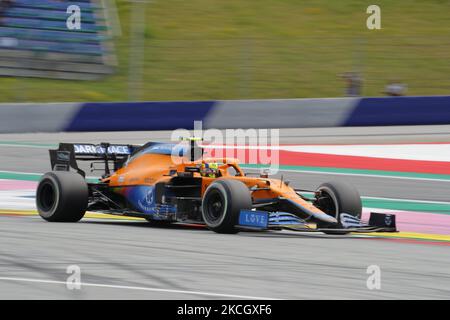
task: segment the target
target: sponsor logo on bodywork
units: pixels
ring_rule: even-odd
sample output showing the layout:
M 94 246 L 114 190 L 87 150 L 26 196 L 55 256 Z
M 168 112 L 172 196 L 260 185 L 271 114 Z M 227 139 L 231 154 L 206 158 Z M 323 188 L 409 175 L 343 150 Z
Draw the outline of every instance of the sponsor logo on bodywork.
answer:
M 75 144 L 74 147 L 75 153 L 80 154 L 104 154 L 106 153 L 106 149 L 103 147 L 98 145 L 80 144 Z M 124 145 L 112 145 L 107 148 L 107 152 L 107 153 L 111 154 L 115 154 L 126 155 L 130 154 L 130 150 L 128 146 Z
M 392 216 L 390 214 L 386 214 L 385 218 L 385 222 L 386 226 L 391 226 L 392 224 Z
M 154 189 L 155 188 L 151 187 L 147 189 L 146 192 L 143 197 L 137 201 L 140 208 L 142 210 L 145 212 L 152 212 L 154 209 Z
M 57 161 L 66 162 L 70 161 L 70 152 L 66 151 L 58 151 L 56 154 Z
M 254 227 L 261 228 L 267 228 L 268 224 L 268 216 L 269 216 L 268 212 L 260 211 L 245 210 L 241 210 L 240 212 L 239 219 L 239 225 L 244 226 Z

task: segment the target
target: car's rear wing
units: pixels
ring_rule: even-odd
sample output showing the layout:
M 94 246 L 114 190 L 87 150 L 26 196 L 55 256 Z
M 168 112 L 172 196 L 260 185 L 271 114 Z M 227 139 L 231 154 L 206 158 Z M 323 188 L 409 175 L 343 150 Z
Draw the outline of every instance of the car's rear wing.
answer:
M 111 144 L 109 143 L 91 144 L 85 143 L 60 143 L 58 149 L 53 150 L 49 150 L 51 166 L 52 170 L 59 171 L 69 171 L 71 168 L 75 170 L 85 178 L 85 172 L 78 167 L 77 161 L 100 161 L 104 163 L 104 177 L 111 175 L 111 170 L 115 171 L 122 167 L 129 157 L 134 151 L 141 147 L 136 145 Z

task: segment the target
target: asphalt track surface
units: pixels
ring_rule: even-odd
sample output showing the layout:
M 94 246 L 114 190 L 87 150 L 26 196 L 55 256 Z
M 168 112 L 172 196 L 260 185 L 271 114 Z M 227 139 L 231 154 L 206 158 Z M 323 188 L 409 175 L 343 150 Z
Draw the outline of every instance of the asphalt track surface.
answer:
M 222 235 L 193 227 L 151 228 L 146 222 L 113 220 L 87 219 L 75 224 L 48 223 L 37 217 L 17 217 L 1 216 L 0 224 L 0 299 L 217 299 L 240 298 L 323 299 L 393 299 L 450 298 L 450 254 L 448 246 L 443 246 L 376 239 L 361 239 L 350 236 L 335 236 L 286 232 L 242 232 L 236 235 Z M 6 141 L 38 143 L 75 142 L 96 142 L 141 143 L 151 140 L 168 141 L 170 132 L 140 132 L 136 133 L 96 133 L 0 135 L 0 169 L 24 172 L 43 172 L 50 170 L 47 149 L 29 146 L 5 145 Z M 450 126 L 431 126 L 425 127 L 350 128 L 281 130 L 281 143 L 357 143 L 450 141 Z M 319 174 L 285 173 L 295 186 L 312 189 L 325 180 L 343 179 L 354 183 L 363 195 L 424 200 L 448 200 L 448 182 L 371 177 L 339 176 Z M 70 264 L 81 267 L 82 290 L 67 290 L 65 283 L 68 275 L 65 270 Z M 365 284 L 369 275 L 365 272 L 371 264 L 381 268 L 381 290 L 369 290 Z

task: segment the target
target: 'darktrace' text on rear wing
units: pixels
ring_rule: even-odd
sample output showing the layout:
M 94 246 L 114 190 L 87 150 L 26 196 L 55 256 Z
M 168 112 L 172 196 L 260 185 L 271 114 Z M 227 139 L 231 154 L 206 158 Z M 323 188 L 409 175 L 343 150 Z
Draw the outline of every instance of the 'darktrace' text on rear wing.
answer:
M 52 171 L 69 171 L 71 167 L 84 177 L 86 176 L 85 172 L 78 167 L 77 161 L 101 161 L 104 165 L 104 172 L 103 177 L 109 176 L 111 174 L 111 170 L 115 171 L 122 167 L 129 157 L 141 147 L 136 145 L 111 144 L 109 143 L 91 144 L 81 143 L 61 143 L 58 149 L 53 150 L 49 150 Z M 91 168 L 93 168 L 93 163 L 91 163 Z

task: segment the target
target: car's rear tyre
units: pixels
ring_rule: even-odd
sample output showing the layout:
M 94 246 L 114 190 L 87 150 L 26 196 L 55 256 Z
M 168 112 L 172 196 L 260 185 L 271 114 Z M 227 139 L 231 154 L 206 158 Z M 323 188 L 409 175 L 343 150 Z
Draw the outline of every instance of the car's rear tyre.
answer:
M 360 219 L 362 212 L 362 205 L 359 193 L 356 188 L 349 184 L 341 181 L 334 181 L 321 184 L 317 190 L 321 195 L 320 199 L 316 199 L 315 205 L 327 214 L 334 217 L 338 220 L 338 224 L 329 224 L 322 222 L 318 222 L 318 227 L 331 229 L 334 228 L 341 228 L 343 227 L 340 221 L 340 214 L 344 212 Z M 329 234 L 346 234 L 349 232 L 341 231 L 331 231 L 323 231 Z
M 239 232 L 236 226 L 238 224 L 239 214 L 241 209 L 252 209 L 252 201 L 250 192 L 247 186 L 238 180 L 225 179 L 213 182 L 207 189 L 204 195 L 202 203 L 202 217 L 208 228 L 218 233 L 226 233 L 231 234 Z
M 40 216 L 44 219 L 51 222 L 76 222 L 83 218 L 88 205 L 88 187 L 86 182 L 82 176 L 74 172 L 58 171 L 52 171 L 43 175 L 38 185 L 36 193 L 36 205 Z

